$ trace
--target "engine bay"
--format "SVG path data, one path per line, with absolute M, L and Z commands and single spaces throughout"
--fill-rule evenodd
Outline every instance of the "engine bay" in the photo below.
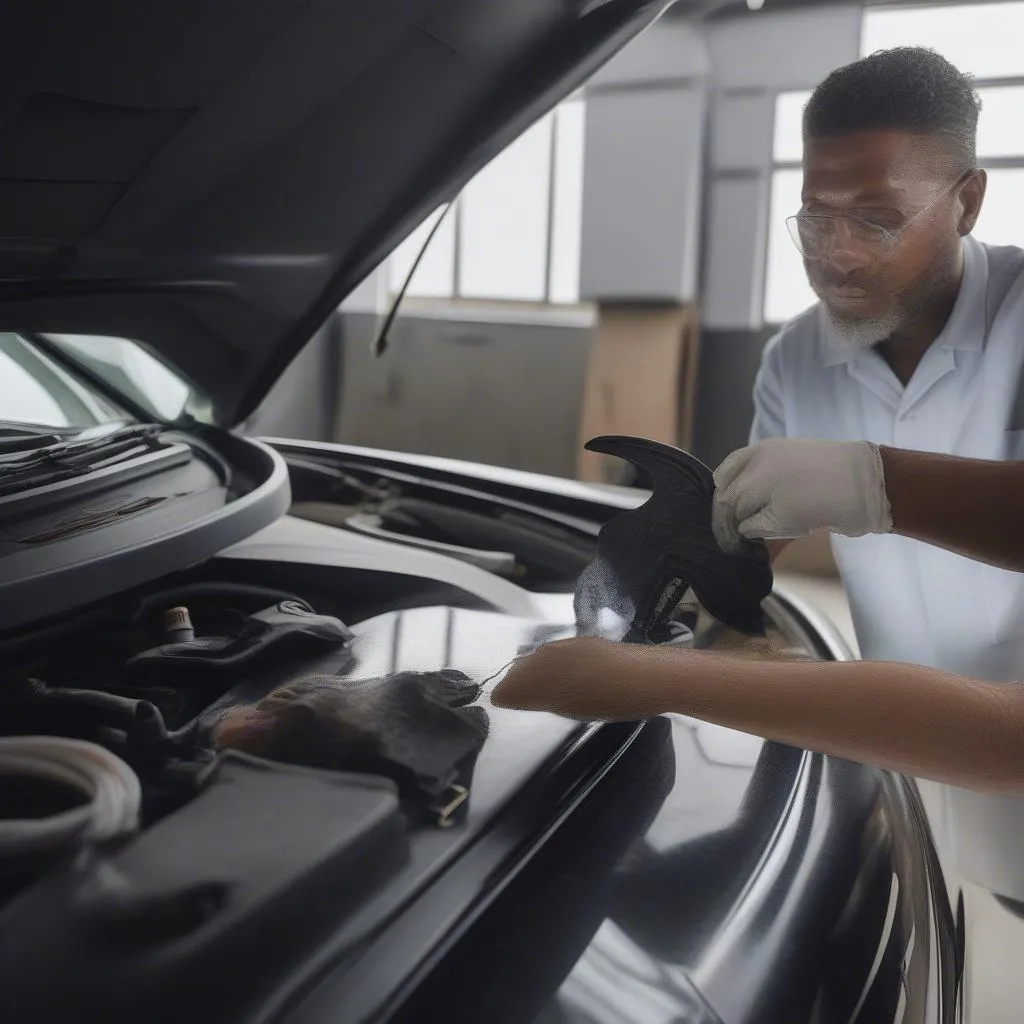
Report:
M 595 521 L 591 510 L 540 508 L 537 504 L 505 495 L 499 498 L 466 482 L 457 483 L 424 477 L 411 469 L 400 469 L 362 460 L 324 459 L 310 453 L 288 455 L 294 498 L 290 514 L 382 540 L 433 551 L 511 580 L 532 591 L 569 591 L 594 555 L 601 520 Z
M 551 766 L 572 755 L 602 765 L 625 736 L 548 716 L 504 712 L 488 705 L 488 685 L 517 655 L 574 631 L 573 586 L 580 566 L 593 556 L 599 527 L 615 508 L 553 500 L 551 508 L 369 462 L 330 466 L 313 459 L 288 460 L 294 504 L 288 514 L 210 559 L 56 618 L 0 635 L 0 933 L 9 937 L 0 976 L 21 1021 L 65 1020 L 80 1005 L 96 1006 L 101 1021 L 177 1020 L 205 1001 L 213 970 L 246 970 L 279 952 L 276 935 L 289 932 L 297 970 L 305 951 L 330 933 L 339 955 L 373 931 L 491 824 L 501 809 L 551 780 Z M 684 642 L 752 656 L 815 656 L 806 638 L 776 611 L 762 639 L 738 636 L 709 617 L 689 595 L 672 615 Z M 168 971 L 176 994 L 156 1016 L 125 948 Z M 51 987 L 26 968 L 45 950 L 61 983 Z M 266 973 L 267 990 L 240 989 L 261 1002 L 285 982 L 279 965 Z M 238 1000 L 239 985 L 220 986 Z
M 486 712 L 471 706 L 481 689 L 461 672 L 390 673 L 373 679 L 358 671 L 351 628 L 334 616 L 318 614 L 301 596 L 272 588 L 226 581 L 197 581 L 132 596 L 6 642 L 0 679 L 0 735 L 25 738 L 21 752 L 51 749 L 53 738 L 91 745 L 116 756 L 139 781 L 135 812 L 123 815 L 126 834 L 137 824 L 146 829 L 187 803 L 199 791 L 218 758 L 229 750 L 308 768 L 373 775 L 393 781 L 407 819 L 414 822 L 457 810 L 459 764 L 478 753 L 486 732 Z M 42 779 L 30 769 L 24 777 L 0 767 L 6 778 L 4 820 L 42 820 L 74 807 L 76 783 L 59 786 L 52 771 Z M 0 845 L 8 876 L 24 884 L 45 866 L 35 855 L 38 839 L 24 847 L 33 869 L 17 869 L 17 837 Z M 81 831 L 64 835 L 66 843 L 85 842 L 97 822 L 83 819 Z M 81 747 L 69 747 L 65 760 L 83 756 Z M 414 736 L 420 748 L 418 754 L 407 749 Z
M 512 509 L 520 518 L 507 524 L 502 509 L 467 488 L 429 484 L 404 474 L 342 469 L 299 461 L 289 466 L 295 498 L 292 511 L 330 525 L 300 557 L 288 540 L 272 559 L 217 557 L 56 618 L 0 635 L 0 734 L 9 751 L 0 824 L 11 835 L 0 844 L 0 900 L 11 898 L 44 875 L 51 863 L 98 838 L 113 839 L 155 826 L 191 801 L 228 753 L 316 770 L 362 774 L 390 781 L 406 824 L 449 826 L 468 795 L 468 775 L 487 734 L 487 714 L 477 705 L 481 682 L 448 665 L 415 672 L 386 671 L 368 675 L 359 669 L 353 624 L 429 605 L 508 613 L 509 606 L 436 570 L 459 563 L 474 576 L 517 577 L 504 592 L 518 592 L 523 583 L 567 592 L 593 547 L 591 523 L 554 521 L 545 537 L 543 514 Z M 432 560 L 418 576 L 407 564 L 389 572 L 381 557 L 406 543 L 425 546 Z M 370 542 L 373 564 L 368 570 L 342 545 L 340 564 L 326 565 L 324 554 L 344 538 Z M 104 786 L 120 793 L 115 812 L 97 807 Z M 512 540 L 494 561 L 483 548 L 494 540 Z M 272 525 L 270 530 L 303 524 L 294 515 Z M 23 843 L 15 833 L 26 820 L 35 824 Z M 375 516 L 385 529 L 366 528 Z
M 354 601 L 351 592 L 320 613 L 301 595 L 310 579 L 323 590 L 323 574 L 306 577 L 308 567 L 277 563 L 274 583 L 241 582 L 231 577 L 255 575 L 262 566 L 225 558 L 97 605 L 74 617 L 4 638 L 0 645 L 0 935 L 5 936 L 0 983 L 18 1021 L 66 1020 L 88 1004 L 98 1021 L 177 1020 L 197 1011 L 225 1020 L 249 999 L 265 1002 L 329 933 L 343 953 L 403 905 L 582 727 L 554 719 L 533 727 L 484 706 L 481 685 L 494 670 L 546 635 L 544 623 L 489 610 L 431 606 L 413 587 L 405 609 L 377 613 L 375 595 L 350 625 L 330 612 Z M 155 1011 L 139 964 L 161 965 L 160 991 L 174 990 Z M 55 985 L 25 967 L 46 954 Z M 235 985 L 224 973 L 243 972 L 246 982 Z M 213 984 L 230 1004 L 209 1000 Z M 279 577 L 289 574 L 296 587 L 284 589 Z M 338 571 L 338 588 L 355 578 Z

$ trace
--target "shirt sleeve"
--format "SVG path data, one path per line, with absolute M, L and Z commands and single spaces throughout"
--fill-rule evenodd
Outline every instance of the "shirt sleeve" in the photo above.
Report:
M 784 390 L 781 355 L 781 333 L 771 338 L 765 347 L 754 387 L 754 416 L 750 432 L 749 444 L 755 444 L 768 438 L 787 436 Z

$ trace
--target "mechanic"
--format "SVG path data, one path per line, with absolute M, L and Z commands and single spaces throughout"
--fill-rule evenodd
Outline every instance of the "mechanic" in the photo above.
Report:
M 875 444 L 989 460 L 1024 459 L 1024 251 L 986 246 L 970 237 L 982 209 L 987 180 L 976 164 L 976 137 L 980 101 L 970 79 L 929 49 L 902 48 L 881 52 L 836 71 L 818 86 L 805 109 L 803 206 L 788 223 L 819 303 L 782 329 L 767 345 L 756 383 L 752 443 L 775 436 L 869 441 Z M 1017 679 L 1024 663 L 1024 577 L 1005 565 L 972 561 L 955 548 L 922 545 L 897 532 L 854 537 L 835 533 L 832 546 L 849 596 L 859 646 L 864 658 L 921 665 L 999 683 Z M 974 873 L 987 887 L 1024 893 L 1018 834 L 1024 834 L 1024 804 L 1014 813 L 1001 801 L 988 809 L 961 808 L 969 824 L 987 824 L 1014 839 L 1008 860 L 996 870 L 986 861 Z M 935 500 L 942 506 L 952 495 L 940 493 Z M 890 687 L 900 677 L 886 669 Z
M 971 80 L 934 52 L 916 47 L 883 51 L 834 72 L 817 87 L 804 111 L 804 170 L 801 208 L 788 224 L 819 302 L 768 342 L 755 386 L 755 414 L 750 441 L 782 436 L 871 441 L 881 445 L 992 460 L 1024 458 L 1024 252 L 1017 248 L 984 246 L 971 236 L 984 202 L 987 178 L 977 166 L 976 139 L 980 102 Z M 1024 665 L 1024 576 L 890 533 L 856 538 L 834 536 L 832 546 L 845 586 L 862 657 L 925 665 L 994 682 L 1019 679 Z M 1024 801 L 997 800 L 926 785 L 921 788 L 936 836 L 962 874 L 992 891 L 1024 901 Z
M 977 166 L 976 139 L 980 102 L 971 80 L 929 49 L 905 48 L 876 53 L 830 75 L 814 91 L 804 113 L 804 174 L 802 207 L 789 224 L 818 304 L 781 330 L 766 348 L 756 386 L 752 442 L 775 436 L 867 440 L 896 447 L 983 459 L 1024 459 L 1024 394 L 1020 388 L 1024 355 L 1024 252 L 982 245 L 971 237 L 985 198 L 986 176 Z M 996 682 L 1019 679 L 1024 659 L 1024 575 L 892 535 L 833 538 L 833 548 L 845 585 L 862 656 L 911 663 Z M 925 784 L 921 789 L 936 836 L 959 872 L 988 890 L 1024 901 L 1024 802 L 991 799 Z
M 936 668 L 884 662 L 756 662 L 708 652 L 581 638 L 551 643 L 514 664 L 492 695 L 494 705 L 555 713 L 590 720 L 635 720 L 673 711 L 791 745 L 989 794 L 1024 794 L 1024 688 L 960 676 Z M 1024 465 L 1005 461 L 976 460 L 878 447 L 870 443 L 775 439 L 735 453 L 718 469 L 714 514 L 717 538 L 727 549 L 739 538 L 793 538 L 823 528 L 845 537 L 900 537 L 1009 571 L 1024 573 Z
M 1024 458 L 1024 392 L 1019 392 L 1024 354 L 1024 250 L 986 246 L 970 237 L 985 198 L 986 176 L 976 165 L 975 140 L 980 102 L 969 78 L 931 50 L 903 48 L 881 52 L 836 71 L 820 84 L 805 107 L 803 207 L 789 223 L 819 303 L 785 327 L 767 345 L 756 383 L 751 443 L 775 436 L 867 441 L 883 445 L 987 459 Z M 912 662 L 999 681 L 1015 679 L 1024 653 L 1024 575 L 977 564 L 940 548 L 926 548 L 893 534 L 854 539 L 837 536 L 832 544 L 849 598 L 862 657 Z

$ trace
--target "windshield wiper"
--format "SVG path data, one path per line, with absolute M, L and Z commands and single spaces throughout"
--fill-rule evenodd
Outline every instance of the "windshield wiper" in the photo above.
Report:
M 73 458 L 77 455 L 96 451 L 133 440 L 152 438 L 160 433 L 163 428 L 157 424 L 106 425 L 102 428 L 76 429 L 72 431 L 55 428 L 42 429 L 37 433 L 33 433 L 31 428 L 0 427 L 0 474 L 9 467 L 25 466 L 40 461 L 57 458 Z
M 4 438 L 0 434 L 0 497 L 95 472 L 170 447 L 159 436 L 161 427 L 150 424 L 124 426 L 98 436 L 89 432 L 81 433 L 25 451 L 24 438 L 9 452 L 4 445 Z M 37 440 L 48 440 L 48 435 L 41 435 Z
M 19 424 L 15 425 L 0 424 L 0 456 L 25 451 L 32 451 L 60 443 L 63 439 L 62 434 L 50 428 L 35 428 Z

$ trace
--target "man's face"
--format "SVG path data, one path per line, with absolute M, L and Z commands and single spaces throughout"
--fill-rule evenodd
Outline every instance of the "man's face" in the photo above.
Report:
M 877 344 L 913 324 L 955 283 L 960 267 L 960 236 L 965 222 L 959 191 L 956 165 L 939 142 L 901 133 L 878 131 L 831 138 L 805 138 L 804 175 L 801 215 L 806 215 L 807 245 L 803 245 L 805 270 L 835 329 L 849 342 L 867 346 Z

